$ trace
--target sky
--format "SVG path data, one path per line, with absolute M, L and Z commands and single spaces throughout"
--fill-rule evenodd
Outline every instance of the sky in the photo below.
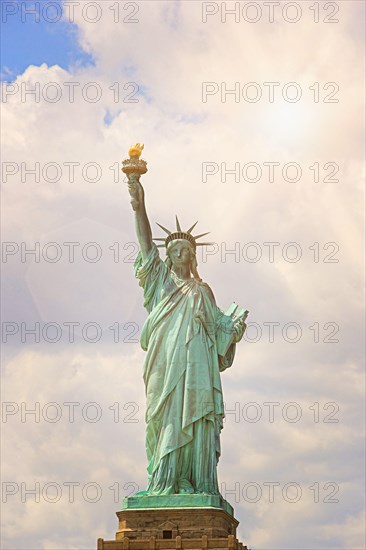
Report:
M 200 277 L 211 286 L 218 305 L 224 312 L 233 301 L 250 311 L 247 332 L 237 349 L 234 364 L 221 375 L 226 413 L 218 468 L 221 493 L 232 505 L 239 524 L 237 538 L 253 550 L 360 550 L 365 548 L 364 497 L 364 175 L 365 7 L 362 1 L 314 2 L 87 1 L 71 2 L 1 1 L 2 145 L 2 548 L 9 550 L 63 550 L 96 548 L 97 538 L 114 539 L 121 499 L 146 487 L 143 360 L 139 337 L 147 313 L 132 266 L 138 250 L 131 205 L 121 165 L 133 143 L 142 142 L 149 171 L 142 177 L 148 213 L 155 237 L 163 236 L 156 222 L 173 229 L 176 213 L 185 230 L 198 220 L 197 232 L 209 232 L 210 246 L 200 249 L 197 260 Z

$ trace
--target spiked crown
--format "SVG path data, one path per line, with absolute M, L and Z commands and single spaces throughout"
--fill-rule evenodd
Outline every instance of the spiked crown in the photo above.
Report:
M 195 250 L 197 246 L 211 245 L 212 243 L 203 242 L 205 243 L 197 243 L 196 240 L 210 233 L 208 232 L 194 236 L 191 233 L 194 228 L 198 222 L 196 222 L 186 231 L 182 231 L 177 215 L 176 217 L 176 231 L 171 231 L 160 224 L 156 222 L 159 227 L 168 234 L 166 238 L 155 238 L 152 240 L 160 241 L 164 241 L 164 244 L 158 244 L 157 246 L 158 248 L 167 247 L 170 242 L 174 240 L 181 239 L 187 240 L 193 247 Z

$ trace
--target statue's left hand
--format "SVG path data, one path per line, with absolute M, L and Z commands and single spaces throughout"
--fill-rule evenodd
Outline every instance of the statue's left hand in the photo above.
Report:
M 247 327 L 247 326 L 243 319 L 238 319 L 234 324 L 234 329 L 235 333 L 234 334 L 234 338 L 233 343 L 238 343 L 242 338 Z

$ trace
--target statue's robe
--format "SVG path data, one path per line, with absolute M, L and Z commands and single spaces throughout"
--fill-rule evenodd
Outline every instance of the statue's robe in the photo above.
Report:
M 169 494 L 181 492 L 187 480 L 196 492 L 219 494 L 217 479 L 217 464 L 220 454 L 220 432 L 223 425 L 224 411 L 220 371 L 232 365 L 235 349 L 232 336 L 224 356 L 218 356 L 217 345 L 221 336 L 234 335 L 233 321 L 216 306 L 214 295 L 208 285 L 196 279 L 182 280 L 162 261 L 155 243 L 149 255 L 143 262 L 140 251 L 135 263 L 135 274 L 144 290 L 144 305 L 149 313 L 141 333 L 141 346 L 146 352 L 143 375 L 145 384 L 147 404 L 146 415 L 146 446 L 148 461 L 148 494 Z

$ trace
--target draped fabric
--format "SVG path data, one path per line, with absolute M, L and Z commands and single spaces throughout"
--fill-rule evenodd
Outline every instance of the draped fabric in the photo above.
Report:
M 181 280 L 161 259 L 154 243 L 150 253 L 143 263 L 140 251 L 135 263 L 135 274 L 144 290 L 144 305 L 149 314 L 141 333 L 141 346 L 146 352 L 143 374 L 145 384 L 147 405 L 146 412 L 146 446 L 148 462 L 148 494 L 169 494 L 189 491 L 219 494 L 216 469 L 220 453 L 220 432 L 223 426 L 224 410 L 220 376 L 220 371 L 232 365 L 236 344 L 231 344 L 224 357 L 218 356 L 217 343 L 222 331 L 234 333 L 232 320 L 217 307 L 212 291 L 207 284 L 195 279 Z

